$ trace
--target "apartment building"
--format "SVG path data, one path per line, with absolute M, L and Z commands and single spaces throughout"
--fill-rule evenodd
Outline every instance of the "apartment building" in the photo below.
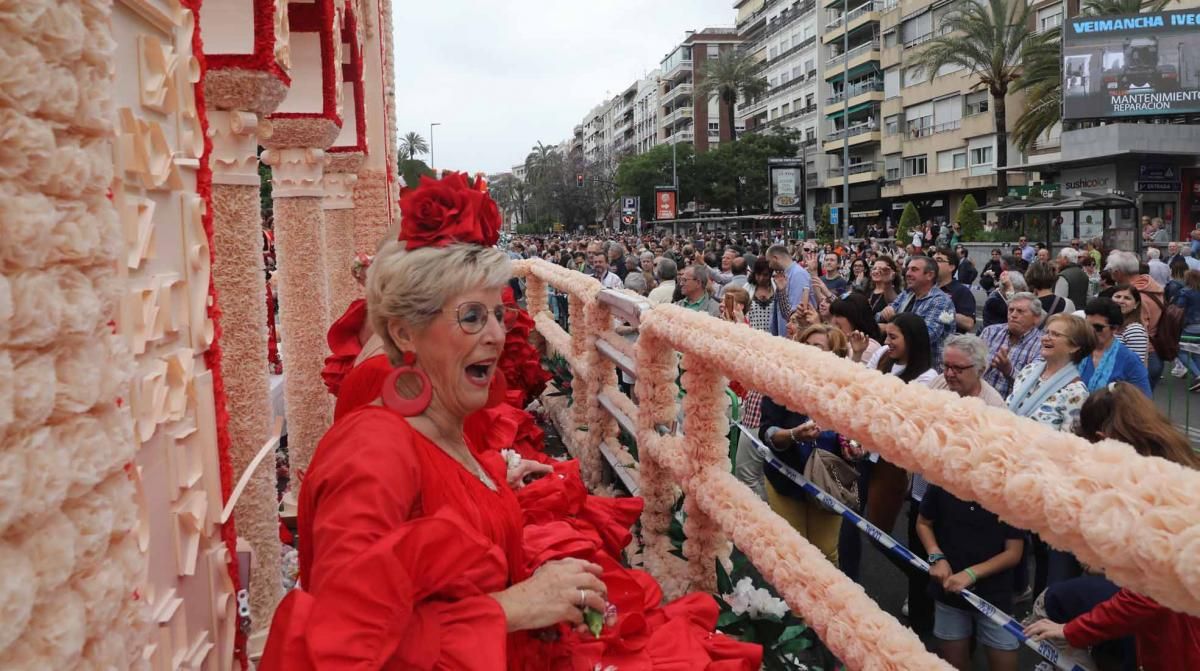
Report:
M 945 33 L 944 18 L 954 9 L 951 2 L 920 0 L 904 0 L 881 11 L 879 25 L 882 39 L 874 47 L 880 50 L 883 77 L 882 134 L 879 141 L 883 157 L 883 216 L 897 223 L 906 203 L 913 202 L 923 220 L 952 221 L 962 200 L 970 193 L 980 205 L 996 197 L 996 138 L 989 91 L 976 86 L 978 79 L 956 65 L 931 73 L 910 65 L 923 44 Z M 1010 125 L 1017 117 L 1024 104 L 1021 95 L 1010 95 L 1006 101 Z M 1007 153 L 1009 164 L 1020 162 L 1022 154 L 1010 143 Z M 1023 186 L 1025 176 L 1015 173 L 1009 175 L 1009 186 Z
M 880 194 L 884 167 L 882 149 L 882 106 L 884 102 L 882 19 L 895 5 L 896 0 L 822 0 L 825 22 L 822 38 L 824 58 L 821 75 L 824 86 L 822 114 L 827 124 L 820 148 L 830 161 L 822 182 L 827 188 L 831 204 L 839 209 L 839 234 L 853 226 L 857 232 L 886 217 L 886 206 Z M 850 208 L 845 207 L 845 193 L 848 188 Z
M 636 83 L 636 93 L 633 100 L 632 136 L 630 150 L 635 154 L 643 154 L 659 144 L 659 87 L 660 71 L 656 68 Z
M 700 79 L 706 60 L 717 58 L 722 51 L 735 48 L 742 42 L 734 27 L 711 27 L 689 32 L 683 41 L 668 53 L 661 62 L 658 88 L 659 144 L 693 143 L 697 152 L 706 151 L 711 145 L 732 139 L 730 131 L 734 123 L 727 110 L 722 109 L 716 98 L 701 100 L 695 96 L 695 84 Z
M 801 155 L 806 159 L 806 188 L 812 190 L 809 200 L 810 211 L 829 201 L 814 192 L 822 185 L 821 177 L 827 167 L 827 160 L 818 147 L 819 138 L 826 132 L 826 123 L 819 112 L 821 89 L 819 74 L 822 60 L 817 36 L 822 27 L 816 0 L 742 0 L 736 4 L 738 33 L 743 41 L 740 48 L 754 56 L 760 62 L 756 72 L 768 81 L 769 90 L 760 97 L 739 103 L 737 113 L 739 122 L 750 131 L 761 132 L 776 128 L 796 129 L 802 139 Z

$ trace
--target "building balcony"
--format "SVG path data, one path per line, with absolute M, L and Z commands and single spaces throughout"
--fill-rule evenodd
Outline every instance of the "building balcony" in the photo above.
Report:
M 880 142 L 881 136 L 880 129 L 875 125 L 866 123 L 853 126 L 846 130 L 837 130 L 828 135 L 822 149 L 827 153 L 841 151 L 844 144 L 843 140 L 847 138 L 850 147 Z
M 789 121 L 807 115 L 815 113 L 818 107 L 815 104 L 807 107 L 800 108 L 766 121 L 757 128 L 763 129 L 784 124 Z
M 826 173 L 826 185 L 837 185 L 843 181 L 844 176 L 848 174 L 848 181 L 852 184 L 873 182 L 880 177 L 879 166 L 875 161 L 856 164 L 851 164 L 846 171 L 839 167 L 829 168 Z
M 884 83 L 880 80 L 870 80 L 850 85 L 848 92 L 850 96 L 849 106 L 853 107 L 859 104 L 872 101 L 879 102 L 883 100 Z M 826 99 L 827 107 L 844 102 L 847 91 L 841 91 Z
M 958 119 L 936 124 L 919 125 L 917 124 L 908 124 L 904 136 L 906 140 L 915 140 L 931 136 L 942 133 L 950 132 L 959 130 L 962 126 L 962 119 Z
M 852 31 L 869 23 L 877 23 L 880 19 L 880 14 L 884 8 L 884 2 L 877 0 L 872 2 L 868 2 L 859 7 L 852 10 L 844 17 L 840 15 L 827 24 L 825 33 L 822 38 L 824 44 L 828 44 L 841 37 L 845 29 Z
M 659 104 L 665 106 L 682 96 L 691 96 L 694 92 L 694 87 L 692 83 L 678 85 L 660 96 Z
M 827 80 L 841 75 L 843 68 L 851 69 L 873 61 L 878 62 L 880 58 L 880 42 L 876 40 L 871 40 L 853 48 L 844 54 L 839 54 L 829 59 L 826 63 L 825 77 Z M 849 61 L 843 67 L 843 61 Z
M 691 73 L 693 64 L 692 60 L 688 59 L 686 60 L 682 60 L 677 63 L 669 70 L 662 75 L 662 79 L 669 81 L 684 73 Z
M 684 130 L 669 135 L 659 144 L 691 143 L 694 139 L 694 132 L 691 130 Z
M 805 2 L 796 2 L 788 9 L 781 13 L 774 19 L 768 22 L 760 39 L 766 39 L 783 29 L 791 25 L 798 19 L 814 10 L 816 6 L 815 0 L 809 0 Z
M 686 119 L 690 120 L 694 114 L 694 109 L 690 106 L 682 106 L 667 114 L 661 117 L 661 125 L 668 128 L 680 121 Z
M 814 46 L 817 38 L 813 36 L 793 46 L 772 58 L 765 58 L 756 65 L 752 72 L 756 74 L 770 66 L 777 64 L 792 56 Z

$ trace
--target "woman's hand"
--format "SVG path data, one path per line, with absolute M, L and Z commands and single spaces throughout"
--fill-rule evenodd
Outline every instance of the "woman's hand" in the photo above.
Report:
M 860 360 L 868 345 L 868 336 L 862 332 L 856 330 L 851 333 L 848 338 L 851 349 L 854 354 L 854 360 Z
M 810 420 L 792 429 L 789 433 L 793 440 L 798 442 L 815 440 L 820 435 L 820 430 L 815 423 Z
M 820 316 L 816 310 L 814 310 L 810 304 L 805 304 L 797 307 L 794 313 L 794 317 L 797 321 L 798 326 L 802 328 L 820 323 Z
M 599 577 L 602 572 L 601 566 L 579 559 L 569 558 L 548 562 L 537 569 L 530 578 L 507 589 L 490 595 L 499 603 L 505 614 L 508 631 L 540 629 L 565 621 L 575 625 L 583 624 L 583 610 L 585 606 L 603 614 L 606 609 L 606 587 Z
M 1065 639 L 1064 630 L 1064 625 L 1053 622 L 1047 619 L 1041 619 L 1027 626 L 1024 631 L 1026 635 L 1036 641 L 1041 641 L 1048 638 Z
M 553 467 L 535 461 L 522 459 L 520 463 L 514 468 L 507 469 L 507 480 L 511 489 L 516 490 L 520 489 L 533 480 L 549 474 L 553 472 Z
M 942 586 L 945 591 L 956 594 L 972 586 L 975 582 L 964 570 L 951 575 L 943 581 Z
M 786 290 L 788 284 L 787 275 L 781 272 L 776 272 L 773 277 L 773 282 L 777 290 Z

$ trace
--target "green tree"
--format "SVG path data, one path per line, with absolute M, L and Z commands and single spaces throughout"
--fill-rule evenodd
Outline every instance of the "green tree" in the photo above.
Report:
M 423 161 L 416 159 L 407 159 L 401 158 L 397 166 L 398 171 L 406 186 L 414 188 L 418 185 L 421 177 L 424 176 L 434 177 L 434 172 Z
M 705 61 L 695 88 L 695 98 L 702 100 L 717 98 L 724 109 L 730 122 L 730 135 L 732 142 L 737 140 L 736 129 L 733 124 L 735 117 L 734 109 L 739 98 L 744 101 L 760 96 L 766 92 L 769 86 L 766 79 L 757 74 L 757 60 L 747 51 L 731 48 L 720 52 L 718 58 Z
M 898 244 L 905 245 L 910 238 L 913 231 L 921 226 L 920 216 L 914 204 L 910 201 L 905 205 L 896 230 L 895 238 Z
M 967 194 L 961 203 L 957 212 L 956 219 L 960 225 L 962 233 L 962 240 L 977 241 L 982 230 L 982 223 L 981 218 L 977 211 L 978 205 L 972 194 Z
M 654 219 L 654 187 L 672 184 L 672 145 L 658 145 L 645 153 L 624 158 L 617 167 L 615 179 L 620 196 L 640 196 L 642 219 L 649 221 Z M 679 178 L 680 191 L 678 195 L 678 203 L 683 204 L 695 199 L 696 187 L 695 155 L 693 144 L 676 144 L 676 172 Z
M 1062 60 L 1060 52 L 1061 29 L 1055 28 L 1033 38 L 1040 43 L 1028 53 L 1021 78 L 1013 86 L 1013 91 L 1026 91 L 1025 108 L 1013 126 L 1013 137 L 1015 144 L 1023 150 L 1031 148 L 1057 124 L 1062 121 Z M 1139 0 L 1090 0 L 1083 3 L 1080 13 L 1091 15 L 1124 15 L 1162 11 L 1172 0 L 1156 0 L 1145 5 Z
M 832 208 L 830 204 L 826 203 L 821 208 L 819 220 L 817 223 L 816 234 L 817 239 L 822 240 L 828 240 L 832 241 L 834 233 L 831 221 L 831 216 Z
M 1034 57 L 1033 51 L 1046 48 L 1046 42 L 1039 39 L 1030 26 L 1033 14 L 1030 4 L 1023 0 L 958 0 L 940 27 L 946 31 L 928 42 L 912 61 L 912 66 L 921 68 L 932 78 L 943 66 L 956 65 L 966 69 L 977 79 L 977 86 L 985 86 L 991 95 L 996 138 L 996 181 L 998 194 L 1007 194 L 1007 173 L 1000 169 L 1007 165 L 1007 121 L 1006 98 L 1014 82 L 1020 79 L 1021 62 Z
M 399 146 L 399 153 L 401 158 L 410 160 L 414 159 L 416 155 L 428 153 L 429 149 L 427 142 L 422 136 L 415 132 L 407 132 L 400 141 Z
M 769 158 L 786 158 L 795 156 L 799 147 L 800 134 L 792 129 L 779 129 L 771 132 L 747 135 L 735 143 L 721 143 L 714 149 L 695 157 L 698 199 L 710 207 L 728 211 L 735 209 L 740 204 L 744 211 L 767 211 L 769 204 L 769 185 L 767 179 L 767 162 Z

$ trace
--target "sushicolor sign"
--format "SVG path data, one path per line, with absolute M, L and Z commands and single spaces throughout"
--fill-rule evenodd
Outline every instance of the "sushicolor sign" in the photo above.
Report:
M 1098 119 L 1115 117 L 1190 114 L 1200 111 L 1200 11 L 1188 10 L 1121 16 L 1082 16 L 1070 19 L 1063 24 L 1063 119 Z

